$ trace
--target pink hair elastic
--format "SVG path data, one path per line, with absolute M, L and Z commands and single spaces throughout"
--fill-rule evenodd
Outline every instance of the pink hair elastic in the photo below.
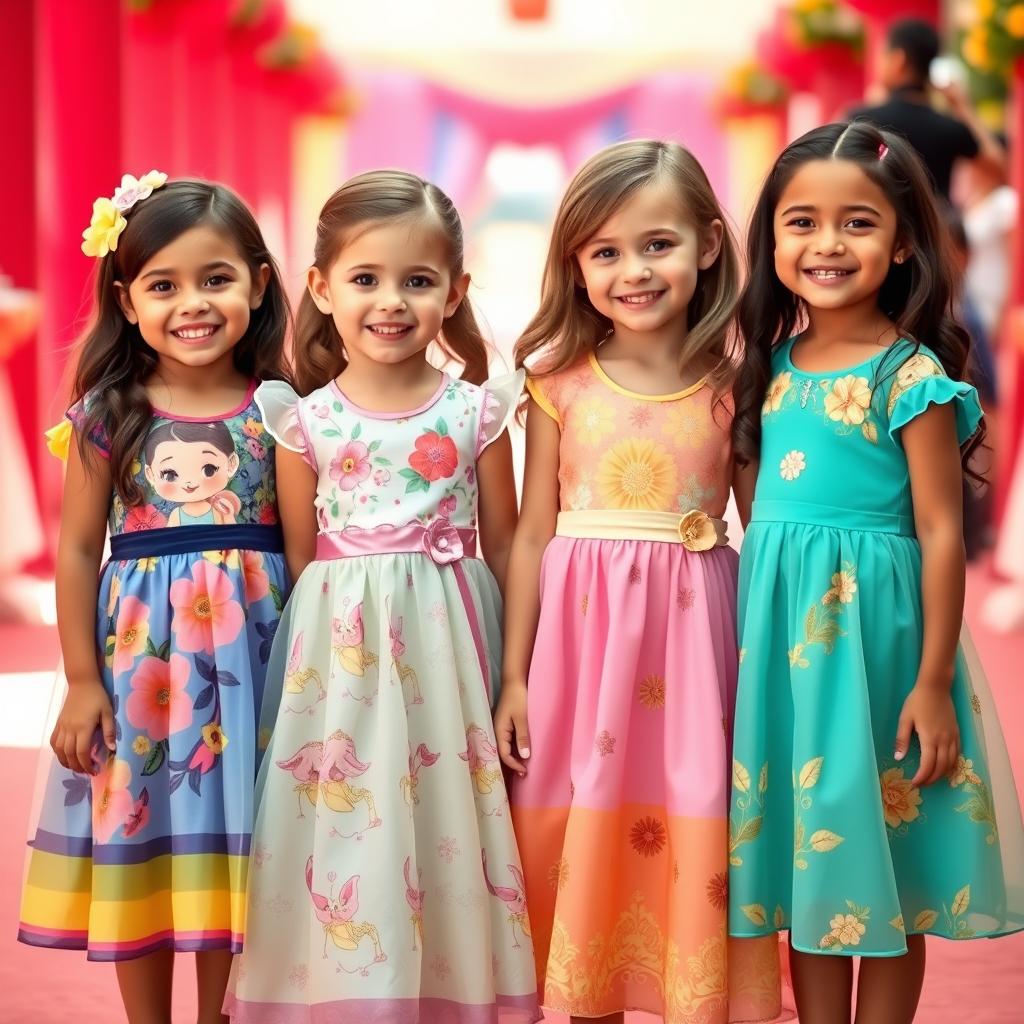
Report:
M 879 161 L 883 160 L 889 152 L 889 148 L 884 141 L 880 143 L 878 149 L 878 157 Z

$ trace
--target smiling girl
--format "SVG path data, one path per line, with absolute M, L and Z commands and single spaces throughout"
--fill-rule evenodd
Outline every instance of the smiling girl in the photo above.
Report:
M 984 435 L 977 393 L 965 379 L 970 340 L 950 312 L 954 288 L 948 242 L 925 170 L 904 140 L 860 122 L 819 127 L 790 145 L 778 159 L 756 204 L 749 240 L 750 275 L 738 313 L 746 344 L 734 429 L 738 456 L 760 471 L 741 560 L 739 622 L 742 653 L 735 725 L 730 872 L 730 932 L 753 937 L 789 929 L 800 1024 L 830 1024 L 851 1019 L 853 955 L 862 955 L 855 1011 L 857 1024 L 907 1024 L 914 1018 L 924 972 L 924 933 L 958 939 L 1004 935 L 1024 927 L 1024 832 L 995 711 L 970 647 L 960 648 L 965 579 L 961 507 L 963 466 Z
M 82 250 L 98 259 L 95 321 L 81 347 L 67 429 L 71 432 L 57 563 L 58 624 L 68 691 L 50 741 L 59 763 L 51 770 L 24 890 L 19 939 L 40 947 L 86 949 L 92 960 L 114 961 L 127 1016 L 131 1024 L 168 1024 L 175 952 L 195 952 L 200 1024 L 218 1022 L 232 954 L 240 950 L 257 759 L 256 724 L 270 646 L 288 588 L 276 508 L 273 446 L 253 397 L 259 379 L 282 377 L 287 305 L 276 269 L 251 213 L 230 190 L 204 181 L 170 181 L 154 171 L 140 180 L 127 175 L 111 199 L 98 199 Z M 112 558 L 100 568 L 108 528 Z
M 621 1022 L 626 1009 L 642 1009 L 675 1024 L 771 1019 L 779 1010 L 777 942 L 726 942 L 728 741 L 736 675 L 735 610 L 736 553 L 728 546 L 723 516 L 733 481 L 730 392 L 734 369 L 727 345 L 737 285 L 737 263 L 721 209 L 699 162 L 677 143 L 644 140 L 607 147 L 584 164 L 568 187 L 553 227 L 539 311 L 516 347 L 516 363 L 531 365 L 523 507 L 511 558 L 502 697 L 495 718 L 500 752 L 513 772 L 513 812 L 526 875 L 544 1005 L 577 1018 Z
M 501 596 L 516 513 L 510 442 L 505 431 L 522 389 L 522 374 L 485 382 L 488 351 L 468 300 L 461 220 L 450 199 L 435 186 L 405 171 L 375 171 L 350 179 L 329 198 L 320 215 L 315 252 L 297 322 L 294 353 L 300 395 L 285 383 L 267 383 L 256 394 L 276 441 L 286 555 L 297 584 L 274 644 L 269 677 L 283 695 L 265 702 L 265 724 L 274 728 L 263 775 L 246 943 L 226 1006 L 234 1020 L 254 1024 L 316 1020 L 530 1024 L 539 1018 L 522 876 L 489 714 L 501 658 Z M 459 366 L 461 377 L 435 366 L 427 354 Z

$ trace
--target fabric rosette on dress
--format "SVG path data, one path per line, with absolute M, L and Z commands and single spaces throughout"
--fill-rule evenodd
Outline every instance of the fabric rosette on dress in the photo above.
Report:
M 226 1009 L 242 1022 L 384 1021 L 529 1022 L 539 1019 L 523 881 L 491 721 L 491 703 L 499 672 L 501 603 L 495 580 L 477 551 L 477 458 L 505 429 L 522 391 L 522 374 L 476 386 L 445 376 L 431 400 L 409 413 L 383 414 L 359 408 L 333 383 L 301 399 L 283 384 L 265 385 L 257 394 L 272 432 L 317 472 L 318 554 L 301 575 L 275 641 L 262 724 L 272 736 L 264 763 L 249 901 L 249 941 L 232 980 Z
M 893 758 L 899 715 L 917 679 L 922 646 L 921 553 L 917 539 L 901 429 L 932 405 L 953 404 L 961 442 L 973 433 L 981 414 L 974 388 L 948 379 L 933 352 L 902 341 L 861 365 L 833 374 L 805 374 L 791 362 L 792 340 L 775 351 L 771 384 L 764 403 L 761 471 L 741 562 L 740 597 L 741 666 L 736 721 L 730 828 L 730 927 L 734 935 L 757 936 L 788 928 L 795 948 L 813 953 L 897 956 L 906 952 L 906 934 L 928 933 L 954 939 L 997 936 L 1024 928 L 1024 830 L 994 705 L 969 640 L 962 643 L 951 692 L 960 730 L 962 753 L 949 776 L 925 788 L 913 784 L 920 756 L 916 741 L 903 762 Z

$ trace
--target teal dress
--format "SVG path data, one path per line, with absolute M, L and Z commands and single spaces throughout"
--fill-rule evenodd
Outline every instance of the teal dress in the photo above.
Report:
M 932 404 L 953 403 L 961 443 L 974 432 L 982 415 L 974 388 L 947 377 L 934 353 L 903 340 L 860 365 L 832 373 L 806 374 L 792 365 L 792 339 L 776 348 L 763 414 L 762 456 L 751 521 L 742 550 L 739 599 L 740 657 L 730 817 L 730 933 L 744 938 L 789 928 L 794 947 L 805 952 L 889 956 L 906 952 L 906 934 L 929 933 L 957 939 L 1005 934 L 1024 928 L 1024 832 L 1005 749 L 984 680 L 961 644 L 952 691 L 963 753 L 949 777 L 923 789 L 911 784 L 920 759 L 916 739 L 902 763 L 892 757 L 899 716 L 917 677 L 923 637 L 920 547 L 916 539 L 908 469 L 899 431 Z

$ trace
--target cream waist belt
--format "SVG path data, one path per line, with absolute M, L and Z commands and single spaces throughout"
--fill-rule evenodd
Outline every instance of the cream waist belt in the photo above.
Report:
M 682 514 L 661 511 L 621 510 L 608 510 L 561 511 L 557 517 L 556 536 L 591 539 L 656 541 L 681 544 L 690 551 L 699 552 L 728 544 L 727 525 L 724 520 L 712 518 L 701 510 L 691 510 Z

